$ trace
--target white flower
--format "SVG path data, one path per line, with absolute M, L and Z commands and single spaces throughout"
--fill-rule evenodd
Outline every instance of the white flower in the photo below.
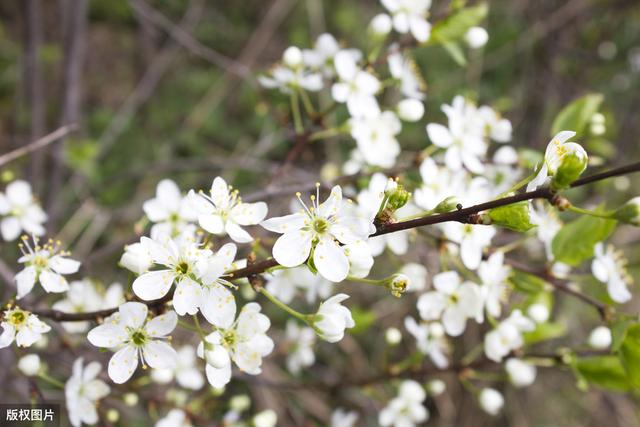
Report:
M 155 317 L 147 322 L 148 309 L 146 305 L 138 302 L 128 302 L 119 306 L 118 313 L 107 318 L 104 323 L 92 329 L 87 336 L 90 343 L 97 347 L 109 348 L 117 350 L 109 361 L 108 372 L 110 378 L 117 384 L 121 384 L 129 380 L 138 366 L 138 356 L 142 360 L 143 366 L 146 364 L 155 369 L 171 368 L 175 366 L 177 356 L 175 350 L 164 341 L 177 325 L 177 314 L 172 311 Z
M 480 393 L 478 398 L 481 408 L 487 413 L 494 416 L 498 414 L 502 409 L 504 405 L 504 399 L 501 393 L 494 389 L 490 388 L 484 388 Z
M 535 330 L 535 324 L 529 319 L 523 316 L 520 310 L 515 309 L 508 318 L 502 321 L 496 328 L 485 335 L 484 344 L 485 353 L 488 358 L 494 361 L 499 362 L 512 351 L 518 349 L 525 343 L 521 333 Z
M 372 113 L 371 115 L 354 117 L 350 121 L 351 135 L 356 141 L 358 147 L 366 163 L 384 168 L 389 168 L 394 165 L 397 157 L 400 153 L 400 146 L 396 138 L 401 130 L 401 123 L 395 114 L 389 110 L 381 113 Z
M 226 232 L 230 238 L 239 243 L 251 242 L 253 238 L 241 226 L 255 225 L 264 219 L 267 213 L 267 206 L 264 202 L 248 203 L 243 203 L 237 190 L 233 190 L 221 177 L 216 177 L 213 181 L 209 196 L 202 192 L 196 193 L 192 189 L 189 193 L 189 197 L 198 214 L 198 221 L 201 227 L 212 234 L 221 235 Z
M 527 191 L 531 191 L 546 184 L 551 180 L 552 187 L 559 188 L 563 188 L 568 186 L 580 176 L 582 172 L 586 169 L 588 161 L 588 156 L 585 150 L 579 144 L 572 142 L 566 142 L 571 138 L 577 134 L 571 131 L 561 131 L 553 137 L 547 146 L 544 157 L 544 161 L 536 177 L 527 185 Z
M 314 320 L 313 326 L 319 334 L 321 338 L 329 342 L 334 343 L 340 341 L 344 336 L 345 329 L 354 327 L 355 323 L 348 308 L 342 305 L 341 302 L 350 297 L 342 292 L 333 296 L 327 300 L 321 303 Z
M 183 410 L 179 409 L 171 409 L 165 417 L 161 418 L 155 425 L 155 427 L 191 427 L 192 425 L 186 414 Z
M 380 90 L 381 85 L 378 79 L 373 75 L 359 68 L 357 61 L 352 52 L 344 50 L 340 50 L 334 57 L 334 63 L 339 81 L 333 84 L 331 92 L 334 100 L 339 103 L 346 103 L 349 113 L 353 117 L 358 117 L 365 116 L 370 117 L 379 114 L 379 108 L 374 95 Z
M 23 231 L 32 235 L 39 236 L 44 234 L 45 230 L 42 224 L 47 220 L 47 216 L 38 203 L 34 200 L 30 184 L 22 180 L 15 180 L 8 185 L 4 193 L 0 191 L 0 231 L 4 240 L 9 241 L 15 240 Z
M 110 393 L 110 389 L 108 385 L 97 377 L 103 367 L 97 362 L 92 362 L 83 367 L 83 358 L 79 358 L 74 361 L 72 374 L 65 386 L 65 390 L 66 404 L 70 423 L 75 427 L 79 427 L 83 424 L 94 424 L 98 422 L 98 416 L 96 408 L 97 402 L 101 399 L 105 397 Z
M 449 351 L 448 344 L 444 333 L 444 329 L 441 324 L 437 322 L 427 323 L 422 323 L 418 324 L 412 317 L 405 317 L 404 324 L 408 332 L 412 334 L 416 340 L 417 347 L 422 353 L 429 356 L 434 365 L 440 369 L 446 368 L 449 364 L 447 355 Z
M 154 369 L 151 375 L 152 379 L 159 383 L 168 383 L 174 378 L 181 387 L 193 390 L 199 390 L 204 384 L 204 379 L 201 372 L 196 366 L 196 353 L 194 348 L 190 345 L 186 345 L 177 350 L 177 357 L 176 364 L 173 368 L 161 369 Z
M 515 358 L 511 358 L 506 361 L 505 367 L 511 381 L 516 387 L 525 387 L 531 385 L 535 380 L 537 371 L 535 366 L 523 360 Z
M 455 222 L 442 223 L 443 234 L 450 240 L 460 245 L 460 256 L 463 263 L 469 269 L 474 270 L 478 268 L 482 259 L 483 250 L 490 245 L 492 239 L 496 233 L 495 229 L 491 226 L 481 225 L 463 224 Z
M 483 320 L 483 306 L 482 291 L 477 284 L 467 281 L 463 283 L 458 273 L 454 271 L 448 271 L 437 274 L 433 279 L 433 283 L 436 290 L 423 294 L 418 300 L 417 307 L 423 320 L 429 321 L 442 319 L 442 323 L 447 334 L 453 336 L 458 336 L 464 332 L 468 318 L 473 318 L 481 324 Z
M 298 66 L 302 65 L 303 61 L 303 57 L 302 52 L 298 47 L 294 46 L 289 46 L 283 53 L 282 59 L 284 64 L 292 68 L 298 67 Z
M 304 62 L 309 68 L 321 70 L 325 76 L 332 76 L 334 73 L 334 68 L 333 64 L 335 55 L 340 51 L 340 47 L 334 36 L 328 33 L 323 33 L 317 38 L 313 49 L 304 49 L 302 52 Z M 356 61 L 361 57 L 361 53 L 354 49 L 348 50 L 354 57 Z
M 481 291 L 483 292 L 485 305 L 488 314 L 494 317 L 499 317 L 502 310 L 502 304 L 506 301 L 508 289 L 507 281 L 511 272 L 511 268 L 504 264 L 504 253 L 500 251 L 496 251 L 485 261 L 481 262 L 477 271 L 482 283 Z
M 60 243 L 51 241 L 41 247 L 37 238 L 33 237 L 33 249 L 30 245 L 26 236 L 22 236 L 22 243 L 18 244 L 23 254 L 18 260 L 18 262 L 25 264 L 25 268 L 15 276 L 17 287 L 17 299 L 21 299 L 30 292 L 37 280 L 46 292 L 59 293 L 67 291 L 69 287 L 67 280 L 62 275 L 71 274 L 77 272 L 80 266 L 80 262 L 70 259 L 67 252 L 60 251 Z
M 428 124 L 426 128 L 429 138 L 433 144 L 446 150 L 444 160 L 447 167 L 453 171 L 459 171 L 464 167 L 474 173 L 481 173 L 485 170 L 481 161 L 486 155 L 488 144 L 484 137 L 485 121 L 478 113 L 476 106 L 468 102 L 462 96 L 456 96 L 451 105 L 443 105 L 442 109 L 448 117 L 448 127 L 435 123 Z
M 275 411 L 271 409 L 266 410 L 262 411 L 254 416 L 252 421 L 255 427 L 276 427 L 277 423 L 277 415 Z
M 357 412 L 353 411 L 349 411 L 341 408 L 337 408 L 331 413 L 330 427 L 353 427 L 357 421 L 359 417 Z
M 403 265 L 399 272 L 409 277 L 409 284 L 406 290 L 408 292 L 413 292 L 422 291 L 426 289 L 427 285 L 427 278 L 428 272 L 426 267 L 422 264 L 411 262 Z
M 555 209 L 547 207 L 547 203 L 533 202 L 530 211 L 530 219 L 531 223 L 536 225 L 537 238 L 545 245 L 545 252 L 548 260 L 553 260 L 552 246 L 552 242 L 555 236 L 562 226 L 562 222 L 559 220 Z
M 50 331 L 51 327 L 39 320 L 37 316 L 27 311 L 23 310 L 18 307 L 13 308 L 5 311 L 3 316 L 3 320 L 0 325 L 3 329 L 0 339 L 0 348 L 8 347 L 15 339 L 17 347 L 29 347 L 41 338 L 42 334 Z
M 205 341 L 200 343 L 197 349 L 197 356 L 206 360 L 206 377 L 211 386 L 217 389 L 223 388 L 231 379 L 232 371 L 231 360 L 235 363 L 241 371 L 251 375 L 257 375 L 261 373 L 262 358 L 273 352 L 274 342 L 265 334 L 271 325 L 268 317 L 261 313 L 261 306 L 253 302 L 247 304 L 242 308 L 238 317 L 228 328 L 220 328 L 205 337 Z M 230 314 L 232 321 L 235 316 L 235 312 Z
M 600 241 L 595 247 L 595 256 L 591 267 L 593 275 L 601 282 L 607 284 L 607 291 L 612 300 L 618 303 L 623 303 L 629 301 L 632 296 L 628 289 L 628 285 L 632 283 L 632 279 L 628 274 L 625 267 L 626 261 L 622 253 L 615 250 L 611 244 L 606 246 Z
M 390 327 L 385 330 L 385 339 L 386 343 L 390 346 L 395 346 L 399 344 L 402 340 L 402 334 L 400 330 L 394 327 Z
M 391 31 L 393 23 L 389 15 L 381 13 L 373 17 L 370 22 L 369 27 L 372 33 L 378 36 L 385 36 Z
M 391 400 L 388 404 L 379 414 L 378 421 L 381 426 L 408 427 L 412 427 L 422 423 L 428 419 L 429 415 L 427 408 L 422 404 L 426 398 L 426 393 L 422 386 L 417 382 L 412 380 L 406 380 L 401 383 L 399 390 L 398 396 Z
M 431 24 L 426 20 L 431 4 L 431 0 L 380 0 L 383 5 L 392 15 L 394 28 L 398 33 L 405 34 L 409 32 L 414 36 L 416 40 L 422 43 L 427 41 L 430 37 L 431 31 Z
M 414 202 L 421 208 L 427 210 L 431 210 L 448 197 L 455 195 L 459 196 L 465 183 L 464 175 L 459 173 L 455 173 L 446 168 L 442 168 L 437 165 L 433 159 L 427 157 L 422 162 L 419 169 L 423 183 L 421 187 L 415 190 L 414 195 Z
M 37 354 L 27 354 L 19 359 L 18 364 L 18 368 L 24 375 L 29 376 L 33 376 L 37 375 L 40 370 L 41 365 L 40 358 Z
M 592 330 L 590 334 L 588 339 L 588 343 L 592 348 L 601 350 L 609 348 L 612 342 L 612 335 L 611 331 L 608 327 L 604 326 L 599 326 Z
M 332 289 L 332 283 L 325 279 L 320 275 L 315 275 L 305 266 L 276 270 L 272 272 L 266 286 L 267 291 L 285 304 L 289 304 L 294 298 L 297 290 L 301 290 L 305 291 L 306 299 L 307 303 L 314 303 L 318 297 L 322 298 L 326 298 L 330 296 Z
M 401 94 L 410 99 L 422 100 L 426 97 L 425 93 L 426 85 L 414 60 L 403 55 L 397 45 L 389 47 L 392 52 L 387 58 L 390 73 L 393 78 L 399 81 Z
M 476 49 L 483 47 L 487 43 L 489 36 L 486 30 L 481 27 L 476 26 L 469 28 L 465 34 L 465 40 L 471 48 Z
M 153 264 L 153 260 L 147 248 L 145 242 L 142 241 L 131 244 L 125 246 L 125 250 L 119 261 L 119 265 L 139 275 L 145 273 Z
M 110 286 L 106 293 L 100 293 L 93 282 L 88 279 L 78 281 L 72 281 L 69 286 L 69 290 L 66 295 L 66 298 L 53 304 L 52 308 L 67 313 L 79 313 L 96 311 L 102 309 L 106 309 L 118 306 L 125 302 L 121 285 L 115 283 Z M 90 326 L 90 321 L 61 322 L 67 332 L 72 333 L 76 333 L 85 332 Z
M 340 186 L 333 187 L 330 195 L 324 203 L 319 204 L 319 184 L 317 194 L 311 197 L 313 207 L 307 208 L 302 201 L 298 192 L 297 196 L 304 208 L 301 212 L 280 217 L 270 218 L 260 224 L 268 230 L 283 234 L 277 240 L 273 248 L 273 255 L 277 262 L 286 267 L 294 267 L 302 264 L 308 259 L 313 247 L 313 262 L 315 267 L 322 276 L 333 282 L 340 282 L 346 278 L 350 267 L 348 257 L 339 243 L 347 245 L 355 243 L 360 240 L 366 240 L 367 236 L 372 233 L 373 224 L 367 220 L 350 214 L 343 206 L 342 193 Z
M 156 197 L 146 201 L 143 205 L 143 209 L 149 220 L 154 224 L 151 230 L 151 236 L 154 237 L 164 234 L 174 237 L 184 233 L 188 235 L 195 233 L 195 226 L 191 223 L 196 220 L 196 214 L 188 201 L 181 193 L 179 188 L 175 182 L 169 179 L 163 179 L 158 184 L 156 188 Z
M 282 65 L 277 65 L 271 70 L 270 76 L 258 75 L 258 81 L 263 87 L 270 88 L 278 88 L 282 92 L 288 94 L 301 88 L 308 91 L 318 91 L 323 88 L 322 74 L 309 70 L 305 67 L 308 56 L 303 54 L 302 50 L 292 45 L 283 52 Z
M 286 323 L 286 335 L 287 341 L 291 344 L 287 358 L 287 368 L 292 374 L 297 375 L 304 368 L 312 365 L 315 361 L 315 355 L 313 349 L 316 339 L 315 332 L 310 327 L 299 327 L 295 320 L 291 319 Z

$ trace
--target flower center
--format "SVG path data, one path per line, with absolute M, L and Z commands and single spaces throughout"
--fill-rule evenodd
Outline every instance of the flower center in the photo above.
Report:
M 134 331 L 130 334 L 130 340 L 134 345 L 139 347 L 144 345 L 147 341 L 147 332 L 142 329 Z
M 21 325 L 26 321 L 27 317 L 26 312 L 16 309 L 10 314 L 9 319 L 9 323 L 16 327 Z
M 183 261 L 176 265 L 175 270 L 178 274 L 184 275 L 188 273 L 190 271 L 190 267 L 188 263 L 184 261 Z
M 317 217 L 313 219 L 312 226 L 312 227 L 314 231 L 318 234 L 322 234 L 326 232 L 328 228 L 329 225 L 327 220 L 323 218 Z
M 45 258 L 41 256 L 36 256 L 33 260 L 32 262 L 34 266 L 42 268 L 46 267 L 48 263 L 48 260 Z
M 226 347 L 233 347 L 236 341 L 235 331 L 231 330 L 226 332 L 225 333 L 222 338 L 223 344 Z

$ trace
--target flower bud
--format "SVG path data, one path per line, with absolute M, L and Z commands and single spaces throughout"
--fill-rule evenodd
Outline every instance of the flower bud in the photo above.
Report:
M 491 224 L 500 226 L 518 232 L 525 232 L 536 226 L 530 222 L 530 205 L 528 200 L 488 210 L 488 215 Z
M 426 387 L 428 392 L 433 396 L 437 396 L 441 394 L 446 390 L 446 386 L 445 382 L 439 379 L 436 379 L 428 382 Z
M 422 118 L 425 110 L 424 105 L 420 100 L 416 99 L 409 98 L 403 100 L 398 103 L 397 109 L 399 118 L 407 122 L 416 122 Z
M 439 203 L 433 210 L 433 212 L 438 213 L 446 213 L 455 210 L 459 204 L 459 199 L 454 196 L 449 196 Z
M 625 223 L 631 224 L 636 226 L 640 226 L 640 197 L 635 197 L 616 210 L 613 215 L 613 218 Z
M 601 113 L 596 113 L 591 117 L 590 126 L 590 132 L 594 135 L 598 136 L 603 135 L 606 131 L 605 120 L 605 116 Z
M 611 330 L 605 326 L 599 326 L 592 331 L 589 336 L 588 342 L 591 347 L 595 349 L 606 349 L 610 346 L 612 341 L 612 337 Z
M 484 388 L 480 393 L 478 398 L 481 408 L 487 413 L 494 416 L 498 414 L 501 410 L 504 405 L 504 399 L 501 393 L 494 389 L 490 388 Z
M 277 415 L 274 410 L 269 409 L 261 412 L 257 414 L 253 417 L 253 425 L 256 427 L 275 427 L 277 424 Z
M 236 395 L 231 398 L 230 403 L 230 408 L 234 411 L 238 412 L 242 412 L 246 410 L 250 407 L 251 402 L 249 396 L 245 394 L 240 395 Z
M 291 68 L 295 68 L 301 65 L 303 60 L 303 56 L 301 51 L 298 47 L 292 46 L 284 50 L 283 56 L 283 60 L 284 64 Z
M 505 367 L 511 382 L 517 387 L 525 387 L 531 385 L 535 381 L 536 375 L 536 368 L 535 366 L 516 358 L 512 358 L 507 361 Z
M 385 339 L 388 345 L 393 346 L 394 346 L 400 343 L 402 339 L 402 335 L 401 333 L 397 328 L 391 327 L 392 328 L 388 328 L 385 332 Z
M 120 416 L 118 411 L 117 410 L 112 408 L 107 411 L 106 416 L 107 421 L 112 422 L 110 423 L 115 423 L 119 420 Z
M 126 405 L 132 407 L 138 404 L 139 399 L 137 394 L 132 392 L 130 392 L 123 395 L 123 400 L 125 404 Z
M 213 345 L 209 348 L 205 348 L 205 358 L 208 364 L 217 369 L 220 369 L 229 365 L 230 361 L 229 355 L 226 349 L 219 345 Z
M 389 279 L 386 284 L 387 287 L 391 292 L 393 296 L 398 298 L 402 296 L 406 291 L 409 285 L 410 279 L 404 274 L 399 273 L 392 275 Z
M 583 147 L 576 143 L 566 141 L 575 135 L 575 132 L 567 131 L 562 131 L 556 135 L 548 145 L 545 154 L 545 161 L 548 168 L 548 174 L 552 176 L 551 185 L 552 189 L 562 189 L 567 187 L 578 178 L 587 167 L 588 160 L 588 156 Z
M 369 25 L 370 31 L 374 34 L 380 36 L 385 36 L 391 31 L 392 27 L 392 21 L 389 15 L 385 14 L 386 13 L 382 13 L 375 16 L 371 21 Z
M 489 36 L 486 30 L 481 27 L 476 26 L 469 28 L 464 37 L 467 43 L 471 48 L 476 49 L 483 47 L 487 43 Z
M 39 356 L 36 354 L 28 354 L 19 359 L 18 364 L 19 369 L 24 375 L 29 376 L 33 376 L 37 375 L 40 369 L 41 362 Z
M 546 322 L 549 318 L 550 314 L 549 309 L 543 304 L 539 303 L 535 303 L 528 307 L 527 311 L 527 315 L 533 320 L 537 323 L 542 323 Z
M 405 205 L 409 200 L 411 196 L 411 193 L 404 189 L 402 185 L 394 181 L 394 186 L 390 182 L 385 190 L 385 194 L 387 197 L 387 201 L 386 208 L 392 211 L 399 209 Z

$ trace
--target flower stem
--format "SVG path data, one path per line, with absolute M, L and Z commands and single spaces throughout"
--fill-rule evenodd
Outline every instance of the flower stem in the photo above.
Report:
M 593 211 L 581 208 L 572 205 L 567 209 L 569 210 L 576 213 L 593 216 L 594 217 L 604 218 L 607 219 L 611 219 L 611 213 L 609 212 L 601 212 Z
M 200 323 L 197 314 L 196 314 L 192 316 L 193 320 L 194 320 L 195 328 L 204 342 L 205 339 L 205 334 L 200 325 Z
M 303 322 L 311 325 L 313 315 L 306 315 L 297 311 L 281 301 L 274 296 L 270 293 L 263 287 L 258 290 L 262 294 L 274 304 L 289 314 Z
M 296 91 L 292 91 L 290 97 L 292 113 L 294 121 L 294 125 L 296 134 L 302 134 L 304 131 L 302 123 L 300 108 L 299 103 L 298 96 Z
M 50 384 L 58 388 L 63 389 L 65 388 L 65 385 L 60 381 L 54 378 L 43 372 L 38 372 L 37 377 Z
M 305 90 L 300 88 L 300 97 L 301 99 L 306 112 L 309 116 L 315 116 L 316 112 L 310 99 L 308 94 Z
M 386 286 L 386 281 L 388 281 L 388 278 L 382 279 L 374 279 L 360 278 L 353 276 L 347 276 L 346 280 L 354 282 L 368 284 L 376 286 L 382 286 L 382 287 Z

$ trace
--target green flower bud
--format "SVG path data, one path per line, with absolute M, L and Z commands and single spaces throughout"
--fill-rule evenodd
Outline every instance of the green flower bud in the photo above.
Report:
M 545 160 L 548 170 L 548 174 L 552 177 L 551 188 L 556 190 L 566 188 L 573 182 L 578 179 L 587 166 L 588 160 L 588 156 L 583 147 L 576 143 L 566 141 L 575 135 L 575 132 L 567 131 L 562 131 L 556 135 L 548 145 L 545 154 Z
M 613 214 L 612 217 L 619 221 L 637 226 L 640 226 L 640 197 L 635 197 L 616 210 Z
M 385 190 L 385 194 L 387 198 L 386 208 L 394 211 L 404 206 L 409 200 L 411 196 L 411 193 L 404 189 L 402 185 L 394 181 L 390 180 L 388 185 Z
M 491 224 L 501 226 L 517 232 L 526 232 L 535 226 L 530 219 L 530 208 L 528 200 L 496 208 L 490 210 L 485 214 L 489 217 Z
M 459 199 L 455 196 L 449 196 L 439 203 L 433 210 L 434 213 L 446 213 L 455 210 L 459 204 Z

